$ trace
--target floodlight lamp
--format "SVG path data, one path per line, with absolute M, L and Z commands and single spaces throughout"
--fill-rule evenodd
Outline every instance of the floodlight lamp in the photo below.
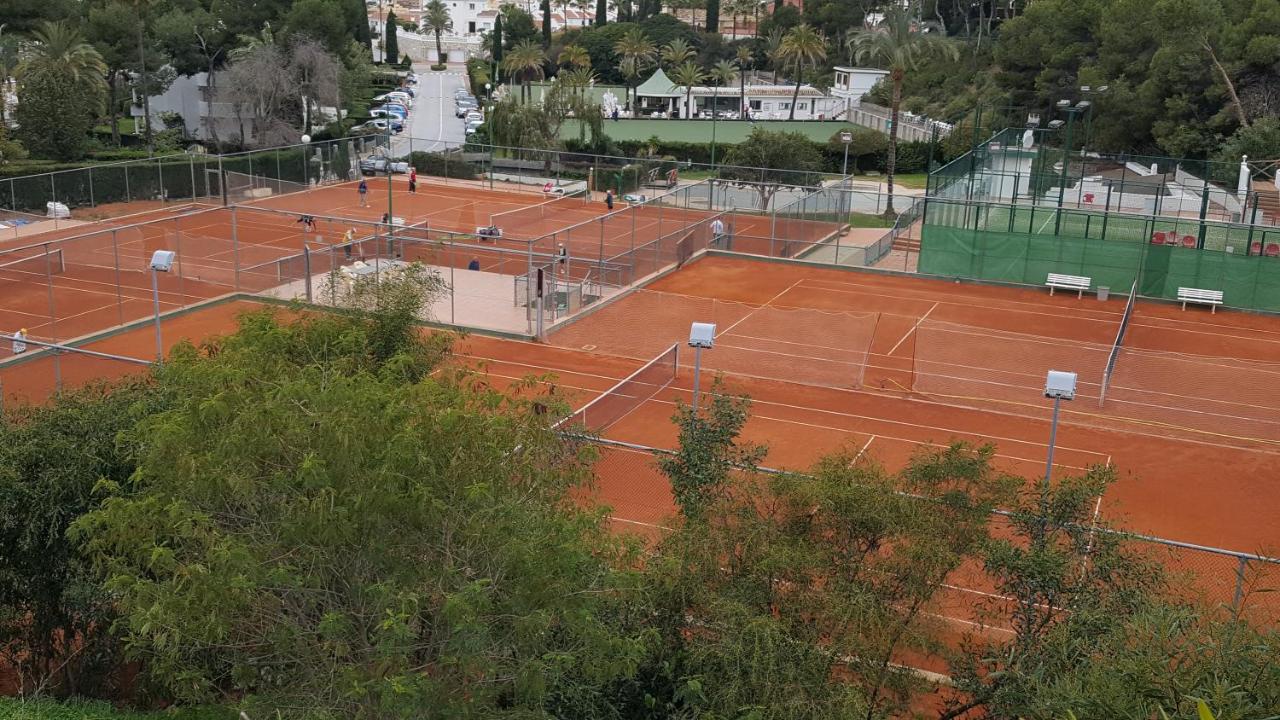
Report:
M 173 264 L 175 257 L 175 252 L 166 250 L 156 250 L 153 255 L 150 262 L 150 269 L 160 272 L 169 272 Z
M 1080 110 L 1084 110 L 1088 108 L 1092 105 L 1091 101 L 1083 100 L 1077 103 L 1076 108 Z
M 1102 86 L 1097 87 L 1096 92 L 1100 93 L 1104 93 L 1108 91 L 1110 86 L 1106 85 L 1102 85 Z
M 713 347 L 716 330 L 716 325 L 712 323 L 693 322 L 691 326 L 690 335 L 688 344 L 692 347 L 709 349 Z
M 1059 119 L 1055 119 L 1048 123 L 1048 127 L 1055 130 L 1060 128 L 1064 126 L 1065 122 Z
M 1064 109 L 1070 107 L 1071 101 L 1067 99 L 1060 99 L 1056 104 L 1057 108 Z
M 1073 400 L 1075 395 L 1077 382 L 1077 373 L 1069 372 L 1050 370 L 1047 374 L 1044 393 L 1046 398 L 1068 400 Z
M 1082 92 L 1087 93 L 1091 92 L 1092 88 L 1088 85 L 1083 85 L 1079 88 Z

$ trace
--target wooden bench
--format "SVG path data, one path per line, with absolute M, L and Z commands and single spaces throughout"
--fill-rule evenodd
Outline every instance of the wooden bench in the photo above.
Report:
M 1045 284 L 1049 287 L 1051 296 L 1053 295 L 1055 289 L 1061 289 L 1074 290 L 1078 292 L 1078 297 L 1082 298 L 1084 292 L 1089 289 L 1092 281 L 1090 277 L 1077 276 L 1049 273 Z
M 1211 314 L 1216 312 L 1216 306 L 1223 304 L 1223 292 L 1212 290 L 1182 287 L 1178 288 L 1177 298 L 1182 304 L 1182 308 L 1185 312 L 1187 302 L 1208 305 L 1211 307 Z

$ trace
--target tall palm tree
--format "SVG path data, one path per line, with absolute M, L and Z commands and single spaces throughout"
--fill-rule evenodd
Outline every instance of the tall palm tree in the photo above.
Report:
M 682 118 L 692 117 L 691 93 L 693 87 L 703 82 L 706 76 L 701 67 L 690 60 L 685 62 L 677 67 L 673 68 L 671 78 L 674 83 L 685 87 L 685 93 L 686 97 L 685 108 Z
M 856 62 L 870 64 L 888 69 L 892 90 L 889 152 L 887 166 L 887 179 L 888 189 L 886 215 L 894 215 L 893 202 L 894 178 L 896 160 L 898 120 L 904 79 L 907 72 L 916 69 L 921 62 L 938 57 L 955 60 L 960 56 L 958 50 L 941 32 L 928 34 L 929 25 L 917 21 L 914 7 L 891 6 L 886 9 L 883 22 L 876 27 L 859 31 L 848 40 Z
M 557 78 L 560 85 L 574 89 L 575 93 L 580 96 L 585 95 L 585 89 L 595 81 L 596 76 L 590 67 L 576 67 L 562 71 L 558 74 Z
M 692 59 L 696 54 L 694 49 L 682 38 L 675 38 L 666 45 L 662 47 L 660 54 L 661 62 L 666 69 L 672 69 Z
M 453 23 L 447 6 L 440 0 L 431 0 L 425 7 L 425 11 L 422 17 L 422 26 L 434 35 L 437 52 L 437 63 L 443 65 L 447 61 L 442 49 L 441 35 L 445 32 L 453 31 Z
M 738 79 L 738 73 L 736 68 L 732 63 L 722 60 L 715 64 L 708 74 L 713 83 L 713 114 L 718 108 L 718 88 L 721 86 L 726 86 L 730 85 Z
M 275 39 L 273 31 L 269 22 L 264 22 L 262 29 L 258 35 L 241 34 L 237 36 L 236 43 L 237 47 L 231 50 L 228 55 L 229 59 L 233 62 L 241 60 L 251 55 L 261 47 L 274 45 Z
M 751 49 L 745 45 L 739 45 L 736 51 L 735 60 L 739 72 L 738 76 L 740 87 L 740 110 L 743 118 L 747 118 L 749 111 L 748 102 L 745 93 L 745 88 L 746 70 L 752 63 L 754 59 Z
M 571 44 L 564 47 L 559 54 L 557 59 L 560 66 L 566 66 L 570 68 L 581 68 L 590 67 L 591 61 L 589 53 L 582 45 Z
M 774 85 L 778 84 L 778 72 L 780 67 L 784 61 L 782 54 L 783 41 L 785 36 L 783 30 L 775 27 L 771 29 L 765 40 L 764 46 L 765 54 L 771 65 L 773 76 L 772 80 Z
M 26 57 L 18 64 L 14 74 L 19 79 L 47 71 L 60 70 L 70 73 L 72 82 L 99 85 L 103 83 L 107 67 L 100 54 L 75 27 L 62 21 L 56 22 L 45 22 L 41 23 L 31 34 L 33 42 Z
M 789 113 L 789 119 L 793 121 L 805 64 L 814 64 L 826 58 L 826 43 L 821 33 L 805 22 L 793 28 L 785 37 L 782 44 L 782 59 L 790 62 L 796 69 L 795 87 Z
M 631 28 L 614 44 L 614 51 L 620 57 L 619 68 L 623 75 L 629 80 L 628 87 L 629 98 L 633 93 L 639 76 L 649 65 L 653 63 L 657 55 L 657 49 L 641 28 Z
M 545 75 L 544 68 L 546 60 L 545 52 L 541 45 L 531 39 L 525 39 L 515 46 L 503 59 L 503 67 L 514 77 L 521 81 L 521 98 L 527 101 L 531 96 L 530 80 L 534 78 L 542 79 Z

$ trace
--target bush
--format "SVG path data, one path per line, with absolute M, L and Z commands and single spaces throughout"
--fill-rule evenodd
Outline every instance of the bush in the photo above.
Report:
M 408 161 L 420 174 L 446 178 L 473 179 L 477 178 L 476 168 L 469 163 L 463 161 L 461 157 L 440 153 L 434 153 L 415 151 L 410 154 Z
M 446 70 L 448 66 L 442 63 L 435 63 L 430 66 L 431 71 L 442 71 Z

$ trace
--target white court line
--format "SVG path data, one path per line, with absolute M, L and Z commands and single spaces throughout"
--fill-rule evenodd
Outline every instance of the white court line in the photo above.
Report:
M 875 439 L 877 435 L 872 434 L 867 441 L 862 447 L 857 454 L 854 459 L 855 462 L 861 458 L 865 454 L 867 450 Z
M 916 322 L 908 332 L 904 334 L 902 338 L 895 344 L 887 354 L 887 356 L 892 356 L 897 349 L 910 337 L 931 313 L 941 304 L 936 301 Z
M 763 305 L 755 308 L 727 328 L 717 333 L 717 337 L 724 335 L 731 331 L 732 329 L 746 320 L 750 317 L 757 311 L 766 307 L 788 292 L 802 281 L 798 280 L 774 296 Z

